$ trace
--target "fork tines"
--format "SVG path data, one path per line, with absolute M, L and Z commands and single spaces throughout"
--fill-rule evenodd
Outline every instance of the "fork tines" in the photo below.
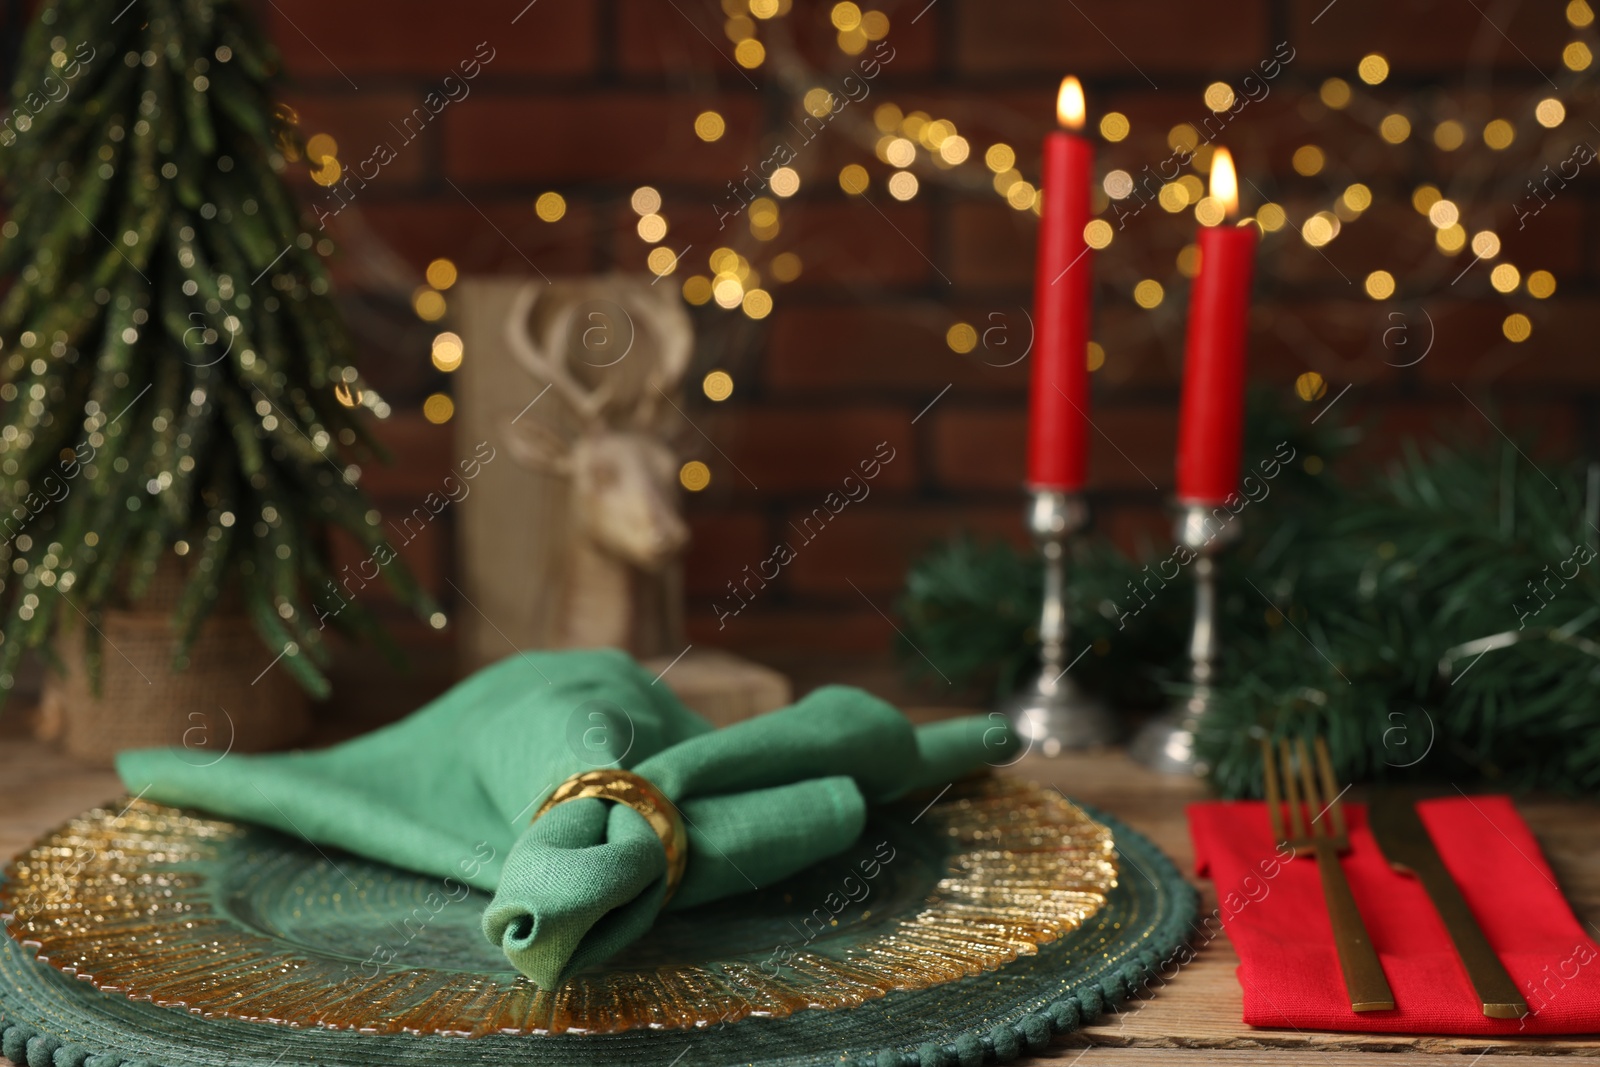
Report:
M 1275 840 L 1291 843 L 1318 836 L 1344 840 L 1346 836 L 1346 823 L 1341 803 L 1342 791 L 1337 787 L 1325 739 L 1314 737 L 1315 769 L 1304 739 L 1296 739 L 1292 750 L 1289 739 L 1280 739 L 1276 751 L 1271 740 L 1261 740 L 1265 798 Z M 1322 814 L 1328 815 L 1328 823 L 1321 823 Z M 1287 833 L 1285 826 L 1284 807 L 1287 811 Z
M 1353 1012 L 1393 1010 L 1395 1000 L 1338 857 L 1350 847 L 1341 802 L 1343 791 L 1337 786 L 1325 741 L 1320 736 L 1314 739 L 1316 770 L 1304 739 L 1279 741 L 1276 753 L 1270 740 L 1262 740 L 1264 790 L 1274 836 L 1297 851 L 1304 849 L 1317 859 L 1332 935 Z M 1287 807 L 1287 833 L 1285 827 L 1283 807 Z

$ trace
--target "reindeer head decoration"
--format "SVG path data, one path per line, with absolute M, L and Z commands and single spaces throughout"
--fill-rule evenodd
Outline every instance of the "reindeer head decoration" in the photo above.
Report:
M 692 343 L 688 319 L 669 291 L 621 279 L 566 283 L 547 287 L 531 282 L 516 295 L 506 325 L 506 339 L 513 357 L 546 388 L 536 403 L 560 407 L 559 412 L 525 410 L 504 426 L 508 450 L 522 464 L 570 479 L 576 534 L 599 550 L 647 573 L 660 570 L 687 544 L 688 530 L 679 512 L 676 490 L 677 457 L 665 437 L 664 417 L 675 410 L 670 395 L 687 371 Z

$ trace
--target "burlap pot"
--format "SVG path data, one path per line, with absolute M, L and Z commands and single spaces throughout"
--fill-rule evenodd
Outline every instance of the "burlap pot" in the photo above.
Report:
M 256 633 L 235 597 L 225 596 L 205 622 L 182 671 L 172 671 L 175 642 L 171 627 L 172 609 L 185 576 L 177 566 L 163 567 L 147 596 L 135 607 L 107 611 L 99 625 L 103 635 L 99 695 L 92 693 L 85 663 L 82 625 L 64 630 L 54 644 L 66 673 L 48 672 L 42 697 L 41 734 L 58 736 L 68 754 L 98 765 L 110 765 L 116 753 L 126 748 L 167 745 L 187 747 L 200 762 L 216 759 L 228 751 L 258 751 L 286 747 L 306 734 L 310 720 L 306 695 Z

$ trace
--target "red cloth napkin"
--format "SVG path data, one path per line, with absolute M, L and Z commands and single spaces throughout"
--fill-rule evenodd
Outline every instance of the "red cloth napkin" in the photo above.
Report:
M 1600 1031 L 1600 950 L 1571 912 L 1536 841 L 1507 796 L 1475 796 L 1423 801 L 1418 812 L 1488 939 L 1529 1006 L 1529 1014 L 1515 1021 L 1485 1018 L 1445 928 L 1419 881 L 1389 868 L 1367 828 L 1365 805 L 1346 804 L 1351 848 L 1340 860 L 1396 1000 L 1395 1011 L 1356 1013 L 1350 1009 L 1314 858 L 1308 854 L 1289 861 L 1290 849 L 1274 843 L 1265 806 L 1262 802 L 1212 802 L 1189 805 L 1188 816 L 1199 873 L 1214 880 L 1219 905 L 1197 925 L 1199 941 L 1210 940 L 1224 926 L 1239 956 L 1245 1023 L 1260 1027 L 1435 1034 L 1568 1034 Z

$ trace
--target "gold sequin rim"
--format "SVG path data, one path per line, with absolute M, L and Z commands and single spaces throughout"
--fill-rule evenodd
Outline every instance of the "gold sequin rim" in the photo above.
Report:
M 230 838 L 253 831 L 241 825 L 143 801 L 87 811 L 12 860 L 0 885 L 0 916 L 11 936 L 45 962 L 100 989 L 207 1017 L 308 1027 L 445 1035 L 607 1033 L 639 1028 L 695 1028 L 752 1016 L 783 1017 L 800 1010 L 849 1008 L 893 991 L 924 989 L 997 968 L 1078 928 L 1102 906 L 1117 880 L 1113 834 L 1054 791 L 1003 776 L 952 788 L 919 817 L 948 837 L 953 847 L 945 873 L 919 907 L 836 955 L 802 949 L 777 976 L 760 964 L 766 952 L 697 965 L 579 975 L 555 992 L 541 989 L 524 978 L 398 967 L 373 977 L 291 950 L 220 913 L 193 864 L 217 857 Z

